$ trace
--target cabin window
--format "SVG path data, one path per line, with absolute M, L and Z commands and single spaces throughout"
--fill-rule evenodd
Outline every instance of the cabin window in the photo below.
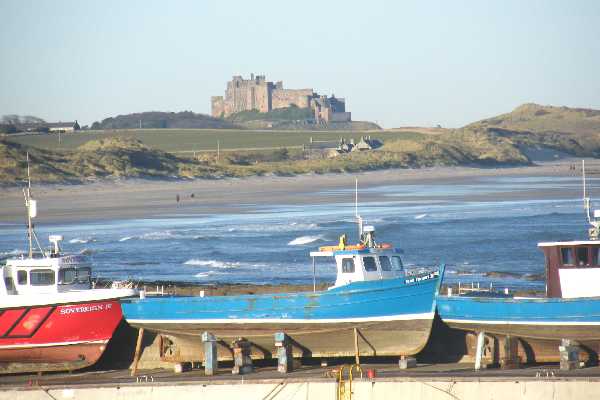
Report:
M 392 270 L 392 266 L 390 261 L 388 257 L 384 256 L 380 256 L 379 259 L 382 271 L 390 271 Z
M 30 271 L 30 279 L 31 285 L 37 286 L 52 285 L 55 283 L 55 274 L 53 270 L 49 269 L 37 269 Z
M 580 266 L 584 266 L 589 264 L 588 255 L 588 247 L 577 247 L 576 249 L 576 253 L 577 265 Z
M 573 265 L 574 263 L 573 252 L 572 248 L 561 248 L 561 252 L 562 264 L 565 265 Z
M 19 285 L 26 285 L 27 283 L 27 271 L 23 270 L 19 270 L 17 273 L 17 281 Z
M 377 266 L 374 257 L 363 257 L 363 262 L 365 270 L 366 271 L 368 272 L 377 271 Z
M 354 259 L 352 258 L 345 258 L 343 259 L 342 260 L 342 272 L 345 273 L 354 273 L 355 271 L 355 266 Z
M 77 271 L 77 279 L 78 283 L 89 283 L 90 281 L 91 273 L 91 269 L 88 267 L 84 267 L 82 268 L 78 268 Z
M 64 284 L 66 285 L 75 283 L 77 279 L 77 273 L 75 269 L 73 268 L 67 268 L 65 269 L 61 269 L 59 272 L 59 284 Z
M 394 256 L 392 257 L 391 258 L 391 262 L 394 270 L 400 271 L 403 270 L 403 265 L 400 257 L 398 256 Z
M 590 252 L 591 250 L 591 260 L 590 264 L 593 265 L 600 265 L 598 264 L 599 254 L 599 248 L 597 247 L 591 247 Z

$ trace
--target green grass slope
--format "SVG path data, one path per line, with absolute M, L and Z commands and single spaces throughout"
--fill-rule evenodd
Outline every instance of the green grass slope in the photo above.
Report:
M 557 150 L 574 156 L 585 157 L 600 157 L 600 110 L 562 107 L 544 106 L 530 103 L 519 106 L 512 112 L 469 124 L 466 129 L 491 135 L 509 140 L 521 148 L 547 148 Z
M 499 128 L 507 130 L 520 131 L 526 131 L 536 133 L 550 132 L 570 134 L 593 134 L 600 133 L 600 110 L 577 108 L 546 106 L 531 103 L 527 103 L 520 106 L 511 112 L 476 122 L 466 126 L 473 129 Z

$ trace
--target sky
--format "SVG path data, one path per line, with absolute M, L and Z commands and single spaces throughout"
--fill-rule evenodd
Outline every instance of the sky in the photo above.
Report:
M 0 0 L 0 114 L 34 115 L 49 121 L 80 121 L 82 125 L 120 114 L 147 111 L 185 111 L 210 114 L 210 96 L 224 94 L 226 83 L 234 75 L 265 74 L 270 81 L 283 81 L 286 88 L 313 88 L 316 92 L 345 98 L 354 120 L 372 120 L 387 128 L 405 126 L 432 126 L 457 127 L 509 111 L 526 102 L 550 105 L 600 109 L 600 1 L 509 0 L 395 1 L 368 0 L 238 1 L 218 0 L 170 1 Z

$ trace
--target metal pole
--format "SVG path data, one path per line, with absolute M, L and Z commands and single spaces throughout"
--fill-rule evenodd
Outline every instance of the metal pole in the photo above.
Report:
M 32 226 L 31 209 L 31 188 L 30 169 L 29 158 L 29 154 L 27 151 L 26 155 L 27 161 L 27 167 L 28 185 L 26 193 L 26 203 L 28 218 L 28 232 L 29 250 L 28 255 L 31 259 L 33 255 L 32 242 L 33 230 Z
M 360 365 L 359 351 L 358 340 L 358 332 L 357 328 L 354 328 L 354 338 L 355 356 L 355 363 L 356 365 Z
M 313 281 L 313 292 L 316 292 L 316 261 L 314 255 L 312 258 L 312 263 Z
M 220 158 L 220 142 L 221 141 L 217 140 L 217 162 L 219 162 Z

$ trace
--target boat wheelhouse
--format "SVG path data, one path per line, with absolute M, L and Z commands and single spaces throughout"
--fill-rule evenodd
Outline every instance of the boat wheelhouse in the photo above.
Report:
M 544 242 L 538 244 L 544 253 L 546 262 L 546 297 L 555 298 L 596 297 L 600 296 L 600 252 L 600 240 L 586 240 L 584 241 Z

